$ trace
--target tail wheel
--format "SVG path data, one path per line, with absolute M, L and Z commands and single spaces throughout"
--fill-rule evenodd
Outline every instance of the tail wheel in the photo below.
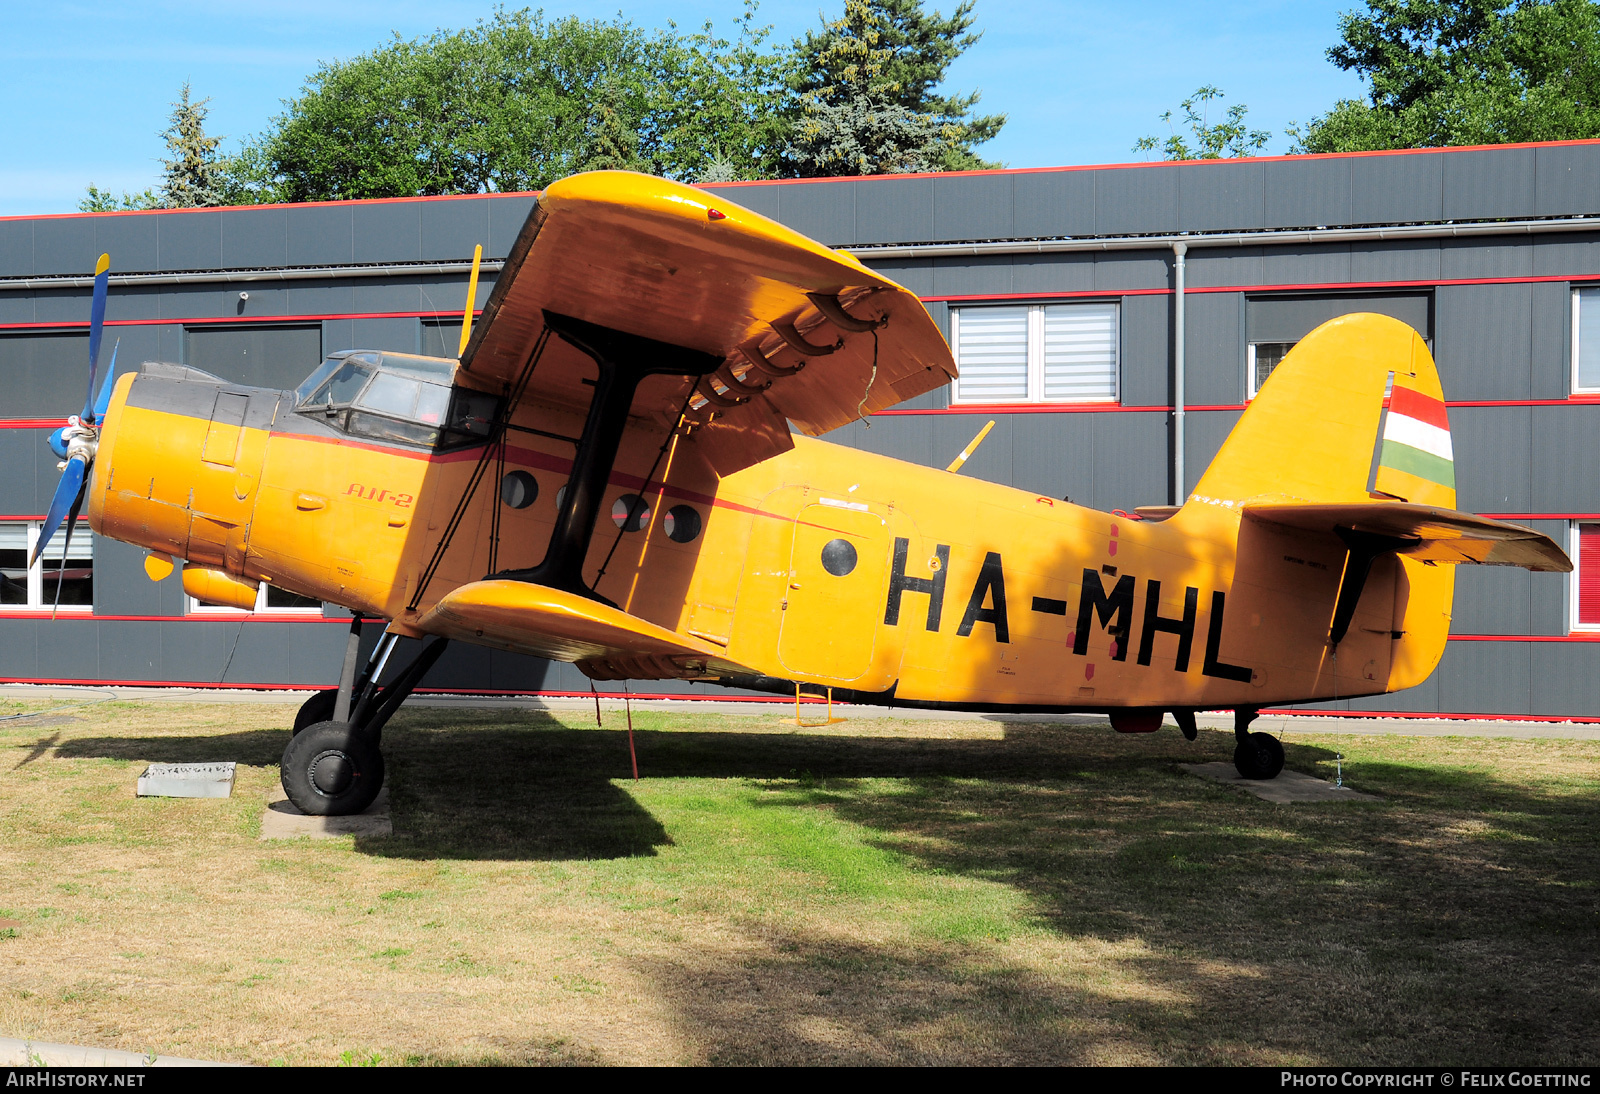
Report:
M 283 755 L 281 767 L 281 782 L 287 796 L 295 806 L 308 815 L 337 816 L 358 814 L 371 805 L 382 787 L 385 772 L 381 752 L 369 737 L 343 722 L 323 721 L 308 726 L 292 738 Z
M 1265 732 L 1251 732 L 1246 739 L 1238 742 L 1233 756 L 1236 769 L 1242 778 L 1256 780 L 1268 780 L 1277 777 L 1284 767 L 1285 755 L 1282 743 L 1275 737 Z
M 327 689 L 315 693 L 304 702 L 299 709 L 294 720 L 293 733 L 298 734 L 307 727 L 316 723 L 331 720 L 333 716 L 338 694 L 336 689 Z

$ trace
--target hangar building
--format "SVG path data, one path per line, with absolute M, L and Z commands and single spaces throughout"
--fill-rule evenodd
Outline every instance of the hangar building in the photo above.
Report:
M 1460 508 L 1534 526 L 1567 546 L 1579 568 L 1572 576 L 1464 566 L 1459 578 L 1452 638 L 1433 678 L 1404 694 L 1327 705 L 1368 711 L 1557 717 L 1600 717 L 1600 237 L 1600 141 L 1483 148 L 715 185 L 715 192 L 857 256 L 919 293 L 955 348 L 964 375 L 958 383 L 836 432 L 830 440 L 942 467 L 990 417 L 999 422 L 964 473 L 1108 510 L 1168 503 L 1196 481 L 1264 377 L 1297 340 L 1325 319 L 1357 309 L 1388 313 L 1414 326 L 1434 349 L 1450 404 Z M 51 620 L 55 562 L 27 570 L 25 557 L 58 476 L 44 437 L 83 402 L 91 268 L 102 250 L 113 256 L 108 336 L 120 340 L 118 371 L 155 359 L 185 363 L 245 384 L 295 387 L 327 352 L 354 347 L 453 355 L 473 244 L 482 242 L 492 275 L 535 200 L 525 194 L 0 219 L 0 678 L 12 681 L 302 687 L 335 682 L 349 615 L 269 589 L 251 614 L 189 602 L 176 579 L 147 580 L 140 550 L 80 533 L 68 561 L 62 609 Z M 588 682 L 574 668 L 486 650 L 453 648 L 427 679 L 433 689 L 587 694 Z M 726 696 L 720 688 L 652 683 L 649 691 Z

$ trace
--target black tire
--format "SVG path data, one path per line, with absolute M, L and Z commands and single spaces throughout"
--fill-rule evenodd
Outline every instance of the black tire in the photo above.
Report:
M 371 805 L 382 787 L 385 772 L 381 752 L 374 741 L 343 722 L 324 721 L 308 726 L 292 738 L 283 755 L 281 767 L 281 784 L 290 801 L 305 814 L 324 816 L 356 815 Z
M 315 693 L 304 702 L 299 709 L 294 720 L 293 733 L 298 734 L 308 726 L 332 719 L 337 699 L 337 689 L 327 689 Z
M 1237 743 L 1234 758 L 1235 767 L 1242 778 L 1256 780 L 1269 780 L 1278 776 L 1283 769 L 1285 758 L 1283 746 L 1277 738 L 1264 732 L 1251 732 L 1247 741 Z

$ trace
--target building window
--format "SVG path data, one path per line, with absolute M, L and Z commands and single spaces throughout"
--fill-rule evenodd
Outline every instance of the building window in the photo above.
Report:
M 1301 339 L 1322 324 L 1343 315 L 1359 312 L 1384 314 L 1403 322 L 1417 331 L 1432 352 L 1432 294 L 1408 293 L 1404 294 L 1271 295 L 1244 297 L 1244 387 L 1247 402 L 1256 396 L 1267 378 Z
M 84 521 L 76 527 L 70 545 L 66 544 L 65 528 L 58 529 L 54 540 L 41 558 L 30 568 L 27 563 L 39 535 L 40 522 L 0 522 L 0 611 L 34 611 L 51 609 L 57 602 L 57 583 L 61 611 L 93 611 L 93 538 Z M 63 546 L 67 549 L 66 559 L 62 557 Z
M 952 341 L 960 374 L 955 391 L 955 402 L 984 404 L 1030 402 L 1071 403 L 1115 401 L 1118 397 L 1119 329 L 1117 303 L 962 307 L 951 311 Z
M 1600 522 L 1573 522 L 1569 555 L 1576 564 L 1570 580 L 1570 629 L 1576 631 L 1600 631 Z
M 1572 387 L 1573 392 L 1600 392 L 1600 287 L 1574 289 L 1572 295 L 1572 360 L 1573 364 Z
M 1247 374 L 1247 398 L 1252 399 L 1258 394 L 1262 385 L 1270 374 L 1297 343 L 1279 341 L 1247 344 L 1246 370 Z
M 236 608 L 205 603 L 190 597 L 186 597 L 188 614 L 238 616 L 252 614 L 289 615 L 321 615 L 324 606 L 320 600 L 304 597 L 263 582 L 259 589 L 255 607 L 248 612 Z

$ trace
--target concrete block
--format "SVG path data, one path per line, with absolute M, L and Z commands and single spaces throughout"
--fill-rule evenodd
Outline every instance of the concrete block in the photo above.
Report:
M 269 802 L 263 817 L 260 840 L 270 840 L 302 838 L 331 838 L 343 836 L 389 836 L 393 831 L 389 808 L 389 791 L 385 787 L 366 811 L 359 815 L 332 817 L 310 816 L 302 813 L 278 791 L 279 797 Z
M 1234 785 L 1265 800 L 1280 804 L 1362 800 L 1375 801 L 1379 799 L 1373 795 L 1355 791 L 1348 787 L 1339 787 L 1320 779 L 1286 769 L 1272 780 L 1252 780 L 1241 777 L 1232 763 L 1218 761 L 1204 764 L 1185 764 L 1180 766 L 1199 777 L 1226 784 Z
M 206 763 L 150 764 L 137 782 L 137 795 L 141 797 L 152 796 L 202 798 L 225 798 L 231 796 L 236 766 L 234 762 Z

